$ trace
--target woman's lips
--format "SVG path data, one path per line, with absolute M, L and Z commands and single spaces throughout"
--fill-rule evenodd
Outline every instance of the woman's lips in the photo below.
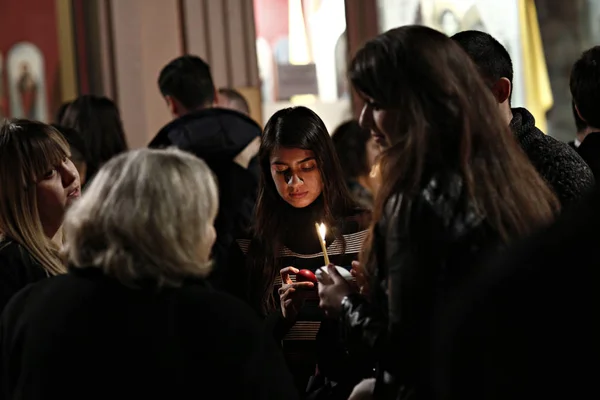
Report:
M 372 132 L 372 136 L 377 143 L 381 145 L 382 144 L 386 143 L 386 139 L 384 135 L 380 134 L 373 134 Z
M 80 196 L 80 188 L 76 188 L 68 194 L 68 197 L 71 198 L 76 198 Z
M 300 199 L 305 197 L 308 193 L 309 192 L 303 192 L 299 193 L 290 193 L 290 197 L 294 199 Z

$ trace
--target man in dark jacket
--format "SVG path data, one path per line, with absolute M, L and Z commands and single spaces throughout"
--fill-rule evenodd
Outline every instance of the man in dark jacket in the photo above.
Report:
M 192 153 L 206 162 L 217 178 L 219 185 L 219 211 L 215 224 L 217 240 L 213 249 L 213 257 L 215 261 L 214 282 L 219 286 L 219 271 L 227 266 L 229 249 L 233 242 L 250 226 L 256 197 L 259 177 L 259 168 L 256 156 L 260 143 L 261 127 L 247 116 L 235 111 L 213 107 L 217 104 L 217 96 L 209 65 L 197 56 L 186 55 L 173 60 L 166 65 L 160 73 L 158 84 L 174 120 L 161 129 L 149 144 L 151 148 L 174 146 Z
M 488 84 L 499 104 L 500 110 L 522 148 L 539 173 L 554 191 L 564 208 L 575 203 L 594 187 L 594 176 L 587 164 L 582 159 L 570 146 L 544 134 L 535 125 L 535 120 L 532 114 L 524 108 L 511 108 L 511 99 L 513 75 L 512 61 L 509 54 L 502 44 L 488 34 L 480 31 L 463 31 L 451 37 L 466 51 L 478 67 L 482 75 Z
M 575 119 L 578 126 L 577 145 L 577 151 L 582 158 L 586 161 L 591 168 L 597 180 L 600 179 L 600 115 L 597 110 L 600 106 L 600 46 L 596 46 L 584 52 L 580 58 L 574 65 L 571 73 L 570 82 L 570 89 L 573 99 L 573 106 Z M 584 129 L 579 129 L 583 123 Z

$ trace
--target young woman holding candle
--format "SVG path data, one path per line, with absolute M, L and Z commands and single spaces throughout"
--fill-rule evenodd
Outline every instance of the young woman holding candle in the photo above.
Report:
M 455 42 L 437 31 L 422 26 L 408 26 L 389 31 L 368 42 L 356 55 L 350 67 L 350 79 L 365 102 L 360 122 L 384 148 L 381 160 L 381 186 L 376 199 L 371 240 L 366 246 L 364 257 L 365 271 L 370 278 L 369 299 L 357 294 L 329 267 L 334 282 L 319 285 L 321 304 L 330 314 L 340 313 L 348 334 L 348 349 L 374 354 L 380 367 L 375 387 L 376 398 L 431 398 L 432 376 L 439 373 L 439 367 L 431 362 L 436 351 L 434 337 L 443 334 L 443 329 L 430 329 L 441 306 L 461 296 L 459 286 L 476 271 L 479 263 L 488 251 L 493 251 L 552 222 L 559 209 L 559 202 L 523 153 L 499 113 L 497 104 L 470 59 Z
M 265 317 L 277 340 L 282 342 L 283 350 L 300 392 L 305 393 L 311 377 L 309 390 L 316 399 L 313 388 L 317 387 L 330 398 L 347 398 L 354 382 L 362 376 L 359 367 L 348 363 L 339 341 L 337 321 L 325 319 L 325 315 L 318 307 L 318 297 L 315 284 L 311 282 L 295 282 L 295 276 L 302 268 L 314 272 L 325 264 L 324 257 L 315 223 L 323 224 L 326 230 L 325 241 L 330 262 L 348 269 L 357 257 L 367 233 L 371 213 L 357 207 L 345 185 L 344 179 L 331 138 L 323 122 L 314 112 L 303 106 L 281 110 L 274 114 L 265 127 L 259 154 L 261 177 L 254 230 L 248 239 L 237 240 L 245 260 L 232 264 L 229 273 L 234 273 L 225 288 L 244 298 L 261 314 Z M 333 382 L 337 383 L 335 393 L 330 392 Z M 241 267 L 238 271 L 233 271 L 234 266 Z M 242 283 L 236 289 L 235 282 Z

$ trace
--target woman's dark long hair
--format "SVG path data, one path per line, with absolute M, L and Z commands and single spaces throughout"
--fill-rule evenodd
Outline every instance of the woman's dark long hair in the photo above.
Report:
M 305 107 L 285 108 L 275 113 L 267 122 L 262 138 L 259 156 L 261 174 L 253 233 L 254 239 L 249 251 L 249 263 L 251 277 L 249 298 L 261 303 L 256 305 L 264 312 L 271 310 L 275 305 L 273 297 L 273 285 L 280 268 L 277 262 L 277 255 L 282 246 L 290 210 L 290 206 L 280 196 L 271 175 L 270 159 L 273 151 L 279 148 L 295 148 L 313 151 L 323 183 L 322 199 L 323 205 L 322 220 L 337 237 L 338 234 L 337 226 L 340 218 L 346 217 L 358 208 L 348 191 L 331 138 L 323 122 L 316 113 Z
M 454 170 L 462 176 L 466 192 L 481 214 L 505 242 L 527 234 L 553 220 L 559 209 L 558 200 L 524 154 L 507 125 L 500 116 L 497 103 L 469 57 L 456 43 L 440 32 L 421 26 L 406 26 L 391 30 L 373 39 L 358 51 L 350 66 L 349 77 L 354 87 L 359 93 L 372 99 L 379 107 L 395 116 L 395 128 L 387 132 L 390 142 L 381 159 L 381 184 L 375 203 L 373 224 L 381 218 L 385 205 L 395 193 L 402 193 L 406 199 L 417 194 L 428 170 Z M 368 273 L 375 266 L 368 243 L 363 255 Z
M 119 111 L 115 103 L 108 98 L 91 95 L 85 95 L 78 98 L 68 105 L 59 124 L 79 132 L 85 144 L 88 158 L 86 179 L 91 179 L 102 165 L 116 155 L 128 150 L 127 144 Z

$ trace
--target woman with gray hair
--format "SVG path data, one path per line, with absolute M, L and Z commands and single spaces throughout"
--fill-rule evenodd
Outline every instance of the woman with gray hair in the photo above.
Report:
M 241 301 L 211 289 L 204 279 L 210 271 L 210 251 L 216 237 L 213 225 L 218 206 L 217 185 L 207 165 L 200 159 L 178 150 L 156 150 L 142 149 L 123 154 L 105 164 L 80 200 L 69 210 L 64 223 L 65 246 L 63 251 L 70 270 L 67 274 L 29 286 L 16 295 L 7 307 L 0 323 L 0 398 L 70 399 L 147 398 L 181 399 L 195 396 L 208 398 L 295 399 L 292 380 L 272 338 L 266 334 L 252 311 Z

